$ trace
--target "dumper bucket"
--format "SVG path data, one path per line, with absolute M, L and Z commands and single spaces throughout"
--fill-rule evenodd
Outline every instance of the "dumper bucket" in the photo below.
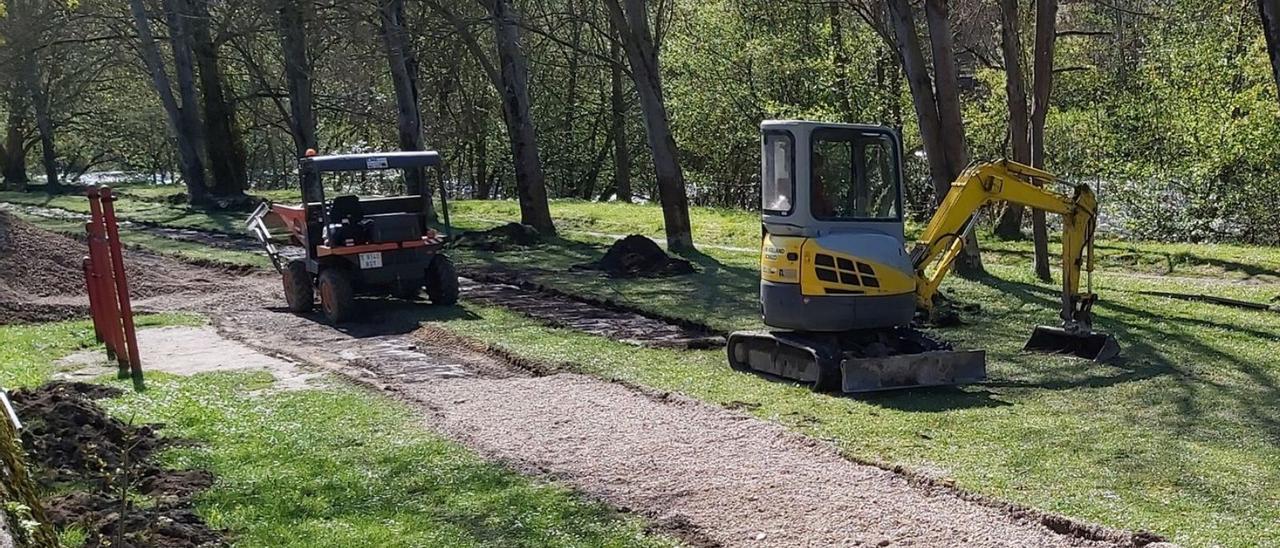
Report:
M 1115 338 L 1108 334 L 1097 332 L 1074 333 L 1058 327 L 1044 326 L 1037 326 L 1024 346 L 1023 351 L 1071 355 L 1099 362 L 1105 362 L 1119 355 L 1120 347 Z

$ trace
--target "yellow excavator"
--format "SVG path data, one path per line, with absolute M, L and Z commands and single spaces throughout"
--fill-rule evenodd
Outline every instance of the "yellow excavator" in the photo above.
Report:
M 853 393 L 905 388 L 975 383 L 986 380 L 985 351 L 959 351 L 910 326 L 918 311 L 931 311 L 940 285 L 960 252 L 981 206 L 1004 200 L 1063 216 L 1061 327 L 1036 326 L 1024 350 L 1068 354 L 1103 362 L 1120 354 L 1115 338 L 1093 330 L 1091 309 L 1097 299 L 1087 279 L 1093 271 L 1093 239 L 1097 215 L 1096 196 L 1087 185 L 1075 185 L 1070 196 L 1049 189 L 1058 179 L 1046 171 L 1009 161 L 974 164 L 960 175 L 909 253 L 904 232 L 902 143 L 895 131 L 881 126 L 792 121 L 762 122 L 762 233 L 760 301 L 763 320 L 771 331 L 731 333 L 726 346 L 731 367 L 813 384 L 814 390 Z

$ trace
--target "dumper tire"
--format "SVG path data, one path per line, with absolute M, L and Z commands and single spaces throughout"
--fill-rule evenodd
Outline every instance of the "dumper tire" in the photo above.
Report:
M 313 279 L 306 267 L 305 261 L 299 260 L 291 260 L 286 266 L 282 274 L 282 279 L 285 298 L 289 311 L 296 313 L 307 313 L 313 311 L 315 295 Z
M 354 293 L 350 273 L 345 269 L 338 267 L 330 267 L 321 271 L 319 278 L 319 286 L 321 299 L 321 307 L 326 319 L 331 323 L 336 324 L 345 322 L 350 318 L 355 308 Z
M 459 284 L 457 272 L 451 260 L 445 255 L 439 254 L 432 261 L 426 271 L 426 291 L 432 303 L 438 305 L 451 306 L 457 303 L 459 296 Z

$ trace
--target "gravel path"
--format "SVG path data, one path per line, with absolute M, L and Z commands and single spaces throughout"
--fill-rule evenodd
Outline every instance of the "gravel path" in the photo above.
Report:
M 424 411 L 424 423 L 486 456 L 532 474 L 552 478 L 611 505 L 650 519 L 658 529 L 700 546 L 1132 546 L 1132 535 L 1083 526 L 1064 519 L 976 500 L 947 488 L 922 485 L 892 472 L 846 460 L 825 444 L 789 432 L 782 427 L 729 410 L 676 396 L 658 396 L 587 376 L 517 367 L 439 329 L 411 330 L 423 306 L 388 301 L 357 326 L 339 331 L 307 318 L 261 308 L 249 308 L 220 315 L 219 331 L 254 346 L 326 367 L 363 383 L 389 391 Z

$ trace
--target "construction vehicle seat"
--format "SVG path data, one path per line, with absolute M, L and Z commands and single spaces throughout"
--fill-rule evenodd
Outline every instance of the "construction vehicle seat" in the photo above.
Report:
M 343 223 L 358 224 L 363 218 L 363 214 L 359 197 L 355 195 L 343 195 L 334 198 L 329 206 L 329 214 L 330 222 L 335 223 Z

